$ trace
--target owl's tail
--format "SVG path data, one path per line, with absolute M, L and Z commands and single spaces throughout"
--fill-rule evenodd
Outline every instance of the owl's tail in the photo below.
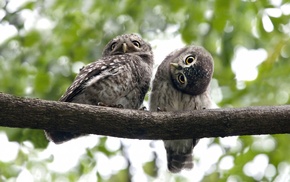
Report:
M 62 143 L 81 136 L 84 134 L 74 133 L 58 131 L 49 131 L 45 130 L 45 133 L 46 137 L 48 140 L 53 142 L 57 144 L 61 144 Z
M 193 167 L 193 159 L 192 152 L 194 147 L 197 143 L 199 139 L 188 139 L 184 140 L 170 140 L 164 141 L 165 146 L 167 154 L 167 162 L 168 170 L 173 173 L 177 173 L 181 171 L 183 169 L 192 169 Z
M 167 150 L 167 162 L 168 170 L 173 173 L 177 173 L 181 171 L 183 169 L 192 169 L 193 167 L 193 161 L 192 150 L 188 153 L 176 153 L 171 150 Z

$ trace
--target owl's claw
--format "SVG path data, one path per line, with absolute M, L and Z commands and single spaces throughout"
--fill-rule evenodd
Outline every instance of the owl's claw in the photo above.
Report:
M 124 106 L 120 104 L 116 104 L 118 105 L 112 106 L 113 107 L 120 108 L 124 108 Z
M 147 109 L 144 105 L 142 108 L 141 106 L 138 110 L 148 111 L 147 110 Z
M 157 112 L 166 112 L 166 108 L 162 109 L 159 107 L 157 107 Z
M 98 102 L 97 105 L 99 106 L 108 107 L 108 105 L 107 105 L 102 102 Z

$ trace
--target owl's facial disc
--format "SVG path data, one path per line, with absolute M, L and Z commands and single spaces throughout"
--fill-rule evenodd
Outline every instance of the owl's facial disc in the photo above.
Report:
M 191 53 L 192 54 L 187 54 L 184 56 L 179 57 L 172 63 L 170 63 L 170 69 L 172 80 L 174 84 L 177 89 L 191 95 L 197 95 L 205 91 L 207 88 L 211 78 L 212 72 L 212 65 L 210 60 L 204 59 L 197 54 Z
M 120 54 L 136 52 L 140 51 L 141 44 L 136 40 L 130 41 L 132 40 L 123 39 L 118 42 L 114 42 L 112 43 L 110 49 L 111 47 L 111 54 L 116 55 Z
M 188 69 L 192 69 L 194 66 L 197 60 L 196 57 L 196 55 L 190 54 L 183 57 L 180 57 L 178 63 L 170 63 L 171 71 L 173 73 L 174 77 L 173 79 L 177 87 L 181 89 L 185 89 L 186 88 L 188 84 L 188 80 L 187 76 L 192 76 L 187 74 L 188 73 Z
M 153 55 L 151 45 L 146 42 L 139 36 L 134 34 L 125 34 L 116 37 L 109 42 L 105 47 L 102 54 L 103 57 L 109 56 L 126 54 L 131 53 L 135 53 L 139 56 L 146 57 L 146 60 L 148 56 L 149 58 L 147 59 L 151 59 Z

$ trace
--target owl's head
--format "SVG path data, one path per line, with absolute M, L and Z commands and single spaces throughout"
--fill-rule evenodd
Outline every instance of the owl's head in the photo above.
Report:
M 118 55 L 130 53 L 148 53 L 152 55 L 152 49 L 149 43 L 145 42 L 141 37 L 135 34 L 125 34 L 116 37 L 109 42 L 105 47 L 103 53 L 103 57 L 106 56 Z
M 185 93 L 192 95 L 198 95 L 206 91 L 208 87 L 212 77 L 213 73 L 213 59 L 211 55 L 204 48 L 196 46 L 188 46 L 173 52 L 165 59 L 170 59 L 170 73 L 173 84 L 175 88 Z

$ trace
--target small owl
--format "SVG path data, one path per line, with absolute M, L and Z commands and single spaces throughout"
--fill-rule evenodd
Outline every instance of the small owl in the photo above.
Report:
M 214 106 L 209 94 L 209 86 L 213 73 L 213 60 L 210 54 L 206 50 L 201 47 L 195 46 L 188 46 L 170 53 L 159 66 L 152 84 L 152 91 L 150 95 L 149 105 L 150 111 L 156 111 L 160 110 L 165 111 L 185 111 L 207 109 Z M 199 139 L 195 138 L 193 139 L 171 140 L 164 140 L 164 145 L 167 153 L 168 171 L 175 173 L 180 172 L 183 168 L 187 169 L 191 169 L 193 166 L 192 152 L 194 147 L 197 143 Z
M 114 107 L 119 107 L 131 109 L 138 109 L 141 105 L 147 91 L 148 91 L 153 67 L 153 54 L 150 44 L 146 42 L 141 38 L 134 34 L 127 34 L 118 36 L 109 42 L 105 47 L 103 53 L 102 58 L 82 68 L 72 84 L 58 101 L 67 102 L 81 103 L 83 104 L 109 106 Z M 80 136 L 84 134 L 70 132 L 56 131 L 48 130 L 50 131 L 45 131 L 47 138 L 55 143 L 61 143 Z M 80 122 L 80 128 L 81 126 L 81 120 Z

